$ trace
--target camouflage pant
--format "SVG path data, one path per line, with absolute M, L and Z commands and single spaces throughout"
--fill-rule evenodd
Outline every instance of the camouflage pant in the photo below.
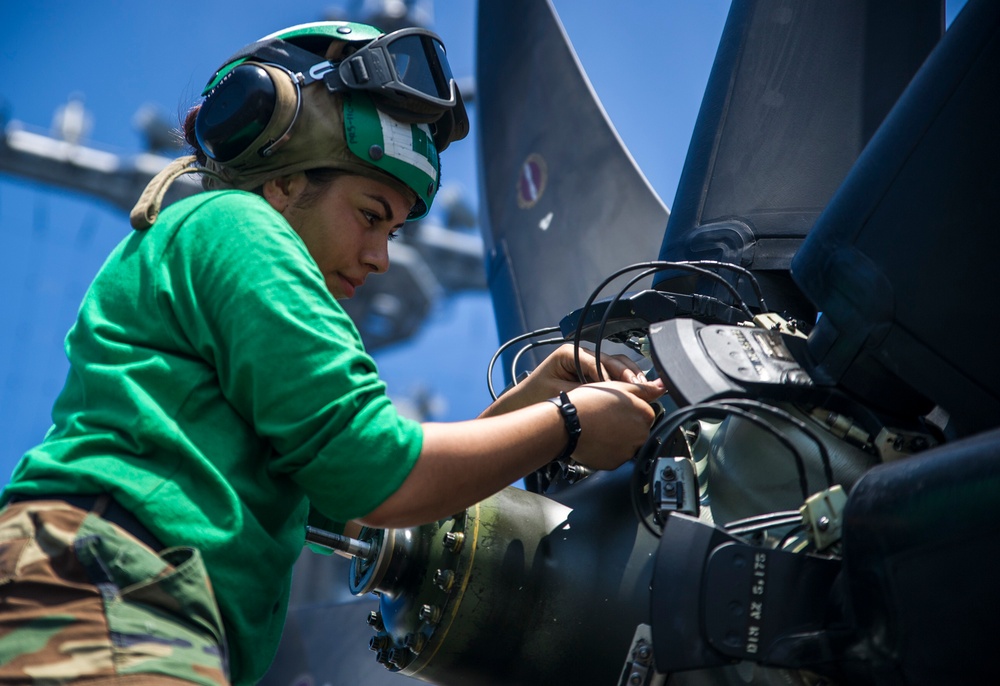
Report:
M 223 632 L 218 610 L 198 550 L 174 547 L 158 554 L 103 518 L 55 500 L 15 503 L 0 512 L 0 685 L 17 684 L 53 685 L 70 683 L 86 686 L 195 683 L 210 686 L 228 685 Z

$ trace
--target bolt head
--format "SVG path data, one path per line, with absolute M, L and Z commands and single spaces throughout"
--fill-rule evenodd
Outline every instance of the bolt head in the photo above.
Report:
M 432 605 L 426 604 L 421 607 L 417 617 L 422 621 L 429 624 L 434 624 L 438 622 L 440 618 L 440 609 Z
M 388 662 L 400 668 L 405 667 L 410 660 L 410 654 L 408 650 L 394 648 L 389 650 L 388 655 Z
M 433 582 L 437 587 L 446 592 L 450 590 L 454 582 L 455 574 L 452 570 L 446 569 L 437 569 L 434 575 Z
M 445 548 L 454 552 L 458 552 L 462 547 L 464 540 L 464 532 L 456 532 L 452 531 L 445 534 L 443 538 L 443 543 Z
M 423 634 L 417 633 L 411 633 L 406 636 L 404 640 L 404 644 L 412 653 L 416 655 L 420 653 L 426 643 L 426 638 Z

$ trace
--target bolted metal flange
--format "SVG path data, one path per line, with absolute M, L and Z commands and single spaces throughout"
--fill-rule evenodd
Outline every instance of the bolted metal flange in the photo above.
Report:
M 444 534 L 443 541 L 444 547 L 452 552 L 456 553 L 460 551 L 464 542 L 465 536 L 463 532 L 458 532 L 452 531 Z
M 420 633 L 410 633 L 412 634 L 407 634 L 404 640 L 404 645 L 412 652 L 417 655 L 421 652 L 426 645 L 427 641 L 427 637 Z
M 399 668 L 405 667 L 412 660 L 412 655 L 408 649 L 398 648 L 391 648 L 388 652 L 388 662 Z
M 433 582 L 440 590 L 447 592 L 452 588 L 455 578 L 455 572 L 449 569 L 437 569 L 434 574 Z
M 436 624 L 440 621 L 441 615 L 441 611 L 439 607 L 434 605 L 425 604 L 421 608 L 418 614 L 420 620 L 428 624 Z

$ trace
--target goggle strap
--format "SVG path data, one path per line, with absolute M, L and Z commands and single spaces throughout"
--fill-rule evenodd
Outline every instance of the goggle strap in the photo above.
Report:
M 300 86 L 305 86 L 322 79 L 330 92 L 341 92 L 352 89 L 379 91 L 382 96 L 395 100 L 403 100 L 405 96 L 394 94 L 395 89 L 384 84 L 372 83 L 368 68 L 367 60 L 384 59 L 381 49 L 392 42 L 386 38 L 397 39 L 401 33 L 414 33 L 430 36 L 439 41 L 435 35 L 422 30 L 405 29 L 384 36 L 370 43 L 353 55 L 346 57 L 338 63 L 332 63 L 326 60 L 318 60 L 316 54 L 280 39 L 264 39 L 243 47 L 228 58 L 205 87 L 201 95 L 206 95 L 219 81 L 221 73 L 229 67 L 247 60 L 278 65 L 300 76 Z M 350 72 L 351 80 L 345 79 L 339 73 L 339 66 Z M 445 104 L 433 103 L 439 107 L 451 107 Z M 387 69 L 387 65 L 383 65 L 382 70 Z
M 245 47 L 226 60 L 223 65 L 215 74 L 205 90 L 214 85 L 220 73 L 232 64 L 250 59 L 258 62 L 273 63 L 285 68 L 294 74 L 301 74 L 303 80 L 301 85 L 307 85 L 324 77 L 328 70 L 321 70 L 318 76 L 313 76 L 314 68 L 324 65 L 334 66 L 328 61 L 319 59 L 316 54 L 279 39 L 270 39 L 256 42 Z

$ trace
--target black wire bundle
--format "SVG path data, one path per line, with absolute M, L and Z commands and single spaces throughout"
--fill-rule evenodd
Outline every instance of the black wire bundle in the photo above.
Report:
M 638 454 L 640 460 L 653 460 L 660 445 L 668 436 L 688 422 L 703 418 L 724 419 L 731 415 L 740 417 L 764 429 L 769 433 L 790 452 L 795 461 L 803 502 L 811 495 L 809 489 L 804 459 L 798 448 L 773 424 L 753 412 L 766 413 L 779 418 L 793 425 L 815 443 L 819 451 L 828 488 L 835 484 L 829 452 L 817 433 L 804 422 L 783 409 L 757 401 L 746 399 L 732 398 L 692 405 L 678 409 L 657 424 Z M 734 534 L 743 535 L 778 526 L 801 524 L 801 514 L 797 511 L 784 511 L 761 515 L 729 523 L 723 527 Z M 652 533 L 658 537 L 658 533 L 640 516 L 641 520 Z
M 517 385 L 518 381 L 517 368 L 518 363 L 522 355 L 529 350 L 546 345 L 556 345 L 565 343 L 565 339 L 561 337 L 556 338 L 550 338 L 532 342 L 522 347 L 515 355 L 511 363 L 511 368 L 510 372 L 513 385 Z
M 752 320 L 753 314 L 735 287 L 719 274 L 711 271 L 705 267 L 726 269 L 737 273 L 737 285 L 739 276 L 746 276 L 750 281 L 762 312 L 768 310 L 759 284 L 750 271 L 742 267 L 724 262 L 704 260 L 688 262 L 653 261 L 634 264 L 620 269 L 602 281 L 593 291 L 582 309 L 574 336 L 574 361 L 578 377 L 581 383 L 586 382 L 579 359 L 579 352 L 586 315 L 602 290 L 617 277 L 632 271 L 644 270 L 642 273 L 628 281 L 607 306 L 601 320 L 596 338 L 595 354 L 599 359 L 601 343 L 609 315 L 615 305 L 632 285 L 643 278 L 658 272 L 674 269 L 695 273 L 709 278 L 723 285 L 740 309 Z M 604 380 L 600 365 L 598 365 L 598 381 Z
M 790 453 L 795 462 L 803 502 L 810 496 L 805 463 L 801 452 L 776 426 L 759 415 L 765 414 L 784 420 L 812 440 L 818 448 L 828 488 L 835 484 L 828 450 L 816 432 L 804 422 L 785 410 L 759 401 L 742 398 L 727 398 L 680 408 L 657 423 L 637 457 L 639 462 L 655 460 L 657 451 L 663 440 L 687 422 L 702 418 L 724 419 L 729 416 L 737 416 L 767 431 Z M 748 278 L 762 312 L 768 311 L 759 283 L 749 270 L 726 262 L 703 260 L 681 262 L 655 261 L 637 263 L 618 270 L 605 279 L 594 289 L 581 310 L 573 337 L 575 370 L 581 383 L 589 381 L 583 373 L 579 352 L 587 314 L 603 289 L 615 279 L 629 272 L 640 271 L 619 290 L 605 308 L 597 329 L 595 356 L 600 361 L 601 341 L 611 313 L 615 306 L 635 283 L 655 273 L 668 270 L 685 271 L 707 277 L 722 285 L 733 298 L 733 306 L 738 307 L 752 321 L 753 314 L 737 290 L 740 277 Z M 793 526 L 792 532 L 801 529 L 801 514 L 797 511 L 781 511 L 747 518 L 728 523 L 723 528 L 736 535 L 745 535 L 780 526 Z M 497 399 L 492 380 L 493 367 L 503 352 L 516 343 L 561 331 L 558 326 L 543 328 L 514 337 L 500 346 L 491 359 L 487 371 L 488 389 L 493 400 Z M 562 343 L 566 339 L 557 337 L 532 342 L 520 349 L 512 361 L 511 376 L 516 385 L 518 362 L 522 354 L 535 347 Z M 732 284 L 711 268 L 736 272 L 736 286 Z M 640 521 L 656 536 L 660 536 L 637 510 Z M 605 380 L 599 362 L 597 366 L 598 381 Z
M 578 378 L 582 384 L 588 381 L 582 371 L 579 354 L 584 324 L 587 313 L 603 289 L 616 278 L 631 271 L 645 270 L 632 279 L 619 291 L 606 309 L 599 325 L 595 352 L 595 356 L 600 359 L 601 340 L 612 308 L 636 282 L 657 272 L 676 269 L 706 276 L 723 285 L 743 312 L 752 320 L 753 315 L 735 286 L 708 268 L 723 269 L 737 273 L 737 287 L 739 283 L 739 277 L 744 276 L 749 280 L 762 312 L 768 311 L 760 286 L 752 272 L 740 266 L 720 261 L 703 260 L 678 262 L 656 261 L 637 263 L 620 269 L 605 279 L 593 291 L 581 311 L 580 318 L 573 338 L 574 350 L 574 361 Z M 497 399 L 492 379 L 493 368 L 503 352 L 516 343 L 540 336 L 561 331 L 557 325 L 525 333 L 510 339 L 500 346 L 491 359 L 487 371 L 487 384 L 492 401 Z M 533 342 L 519 351 L 512 364 L 512 379 L 516 380 L 516 364 L 522 354 L 530 349 L 544 345 L 552 345 L 565 341 L 561 338 Z M 598 381 L 604 381 L 603 371 L 598 363 Z
M 513 345 L 519 342 L 540 336 L 546 335 L 561 331 L 557 325 L 553 327 L 547 327 L 530 332 L 525 333 L 508 340 L 498 348 L 490 360 L 487 371 L 487 383 L 491 399 L 495 401 L 498 397 L 494 389 L 492 378 L 493 370 L 496 362 L 504 351 Z M 540 341 L 538 345 L 543 344 Z M 561 338 L 558 342 L 562 342 Z

